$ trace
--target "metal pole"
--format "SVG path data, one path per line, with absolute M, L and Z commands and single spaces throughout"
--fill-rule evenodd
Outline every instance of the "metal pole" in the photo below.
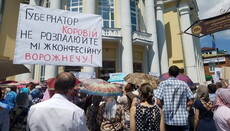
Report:
M 216 49 L 215 50 L 217 54 L 216 56 L 217 60 L 217 64 L 219 67 L 219 60 L 218 51 L 216 47 L 216 43 L 215 39 L 214 34 L 211 34 L 212 38 L 212 47 Z

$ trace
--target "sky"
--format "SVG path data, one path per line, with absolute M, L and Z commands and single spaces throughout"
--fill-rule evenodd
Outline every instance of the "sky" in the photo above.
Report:
M 203 19 L 210 18 L 221 14 L 221 11 L 219 10 L 229 10 L 230 12 L 230 0 L 196 0 L 199 10 L 198 14 L 200 19 L 202 20 Z M 227 30 L 214 33 L 214 35 L 216 43 L 216 47 L 220 49 L 218 50 L 227 50 L 228 54 L 230 54 L 230 29 Z M 201 47 L 212 47 L 212 40 L 210 36 L 211 35 L 208 35 L 201 38 L 200 37 L 200 41 Z

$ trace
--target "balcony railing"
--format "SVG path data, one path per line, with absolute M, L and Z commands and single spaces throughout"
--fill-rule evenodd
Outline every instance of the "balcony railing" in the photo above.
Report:
M 102 35 L 103 39 L 121 39 L 121 28 L 103 28 L 102 33 Z
M 153 44 L 153 41 L 151 36 L 153 35 L 145 32 L 141 32 L 135 31 L 133 33 L 133 42 L 139 44 L 147 44 L 148 45 Z

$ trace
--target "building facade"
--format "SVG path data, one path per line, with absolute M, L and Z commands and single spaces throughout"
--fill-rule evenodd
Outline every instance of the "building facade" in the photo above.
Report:
M 97 77 L 107 79 L 109 73 L 122 72 L 126 73 L 141 72 L 147 73 L 151 72 L 159 74 L 159 75 L 168 71 L 168 67 L 172 65 L 176 65 L 196 83 L 205 81 L 202 57 L 201 55 L 199 39 L 189 35 L 180 33 L 190 27 L 190 25 L 198 19 L 198 9 L 195 0 L 31 0 L 27 0 L 28 4 L 52 8 L 62 9 L 84 13 L 91 13 L 101 15 L 103 19 L 102 42 L 102 48 L 103 66 L 98 68 L 86 67 L 65 67 L 36 65 L 26 65 L 32 72 L 29 74 L 25 74 L 16 76 L 17 80 L 32 78 L 38 80 L 44 80 L 56 76 L 57 73 L 63 71 L 71 71 L 96 72 Z M 13 55 L 15 43 L 17 19 L 19 5 L 20 2 L 25 2 L 23 0 L 17 3 L 12 0 L 6 0 L 4 3 L 4 10 L 2 20 L 0 27 L 1 32 L 0 37 L 1 46 L 0 51 L 0 56 L 5 56 L 13 58 Z M 9 24 L 10 11 L 6 11 L 6 8 L 14 8 L 12 14 L 17 12 L 14 16 L 15 21 L 11 23 L 10 31 L 6 25 Z M 11 38 L 7 38 L 9 34 L 13 34 Z M 12 7 L 7 7 L 10 3 Z
M 203 47 L 201 50 L 202 50 L 202 54 L 204 66 L 205 76 L 206 80 L 208 81 L 214 78 L 212 78 L 212 75 L 216 74 L 215 73 L 215 68 L 218 67 L 216 68 L 226 67 L 230 67 L 230 55 L 228 54 L 227 54 L 226 50 L 218 50 L 218 48 Z

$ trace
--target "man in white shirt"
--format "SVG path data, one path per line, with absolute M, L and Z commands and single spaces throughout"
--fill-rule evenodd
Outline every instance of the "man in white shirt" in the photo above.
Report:
M 84 111 L 80 108 L 71 102 L 66 98 L 70 95 L 74 88 L 76 82 L 76 78 L 75 77 L 72 73 L 67 72 L 63 72 L 59 74 L 58 74 L 56 78 L 55 87 L 55 92 L 54 96 L 50 99 L 32 106 L 28 114 L 28 121 L 27 119 L 28 128 L 32 131 L 87 131 L 87 127 L 86 124 Z

